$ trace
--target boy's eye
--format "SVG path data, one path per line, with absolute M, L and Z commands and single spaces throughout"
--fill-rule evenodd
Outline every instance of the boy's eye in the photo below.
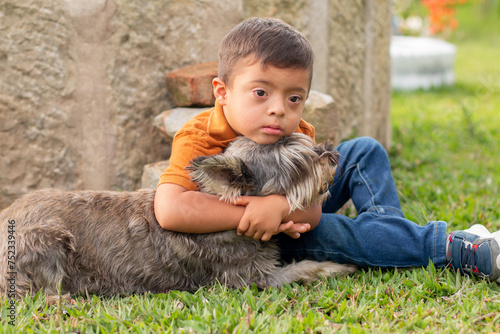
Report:
M 257 90 L 256 89 L 255 94 L 260 97 L 264 97 L 266 94 L 267 93 L 263 90 Z
M 299 103 L 302 99 L 301 97 L 297 96 L 291 96 L 289 100 L 293 103 Z

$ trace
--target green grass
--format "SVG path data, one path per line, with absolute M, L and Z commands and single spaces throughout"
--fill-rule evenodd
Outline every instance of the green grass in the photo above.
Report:
M 104 333 L 119 332 L 142 333 L 255 333 L 260 332 L 283 333 L 305 333 L 440 332 L 461 333 L 484 332 L 500 332 L 500 285 L 462 276 L 445 269 L 436 269 L 431 265 L 426 268 L 381 271 L 377 269 L 356 272 L 353 276 L 330 278 L 310 285 L 292 284 L 279 289 L 260 291 L 255 288 L 229 290 L 217 284 L 192 293 L 173 291 L 166 294 L 108 298 L 78 297 L 60 305 L 47 305 L 43 294 L 17 302 L 15 327 L 8 324 L 7 300 L 0 309 L 0 333 L 34 333 L 45 332 Z M 393 143 L 390 154 L 404 210 L 409 218 L 423 224 L 429 220 L 446 220 L 452 229 L 466 228 L 474 223 L 481 223 L 495 230 L 500 229 L 500 202 L 499 198 L 500 152 L 500 76 L 500 13 L 495 10 L 488 17 L 480 16 L 474 6 L 465 6 L 459 15 L 462 25 L 451 40 L 458 45 L 456 86 L 426 92 L 394 93 L 392 107 Z
M 276 289 L 261 291 L 255 288 L 248 288 L 241 291 L 229 290 L 219 285 L 203 288 L 192 294 L 174 291 L 167 294 L 134 296 L 123 298 L 100 299 L 94 296 L 77 298 L 61 306 L 47 306 L 43 295 L 19 302 L 17 313 L 16 328 L 3 323 L 0 331 L 5 333 L 32 332 L 56 333 L 61 332 L 102 333 L 121 332 L 142 333 L 161 332 L 174 333 L 249 333 L 253 332 L 292 333 L 308 332 L 313 333 L 344 332 L 348 333 L 377 332 L 437 332 L 498 331 L 500 300 L 497 288 L 486 282 L 459 276 L 449 271 L 436 270 L 431 265 L 427 269 L 403 270 L 369 270 L 349 277 L 331 278 L 308 286 L 295 284 Z M 6 315 L 2 309 L 2 318 Z
M 462 29 L 451 39 L 458 47 L 456 63 L 456 86 L 433 90 L 428 92 L 394 93 L 392 103 L 393 146 L 391 155 L 394 175 L 401 193 L 402 204 L 409 218 L 419 222 L 438 219 L 448 221 L 452 227 L 463 228 L 473 223 L 480 223 L 500 230 L 500 200 L 499 196 L 500 148 L 499 144 L 500 108 L 500 34 L 500 15 L 484 16 L 477 7 L 467 6 L 459 14 Z M 477 26 L 479 31 L 474 34 L 470 31 Z
M 425 270 L 384 271 L 370 270 L 350 277 L 332 278 L 307 286 L 295 284 L 276 289 L 261 291 L 255 288 L 248 288 L 241 291 L 229 290 L 219 285 L 201 289 L 195 293 L 171 292 L 167 294 L 134 296 L 123 298 L 100 299 L 96 297 L 78 298 L 62 306 L 47 306 L 43 295 L 19 302 L 16 328 L 3 324 L 2 332 L 8 333 L 27 332 L 66 332 L 105 333 L 118 332 L 149 333 L 153 332 L 184 333 L 248 333 L 253 332 L 292 333 L 310 332 L 314 333 L 343 332 L 356 333 L 367 332 L 422 331 L 432 332 L 441 331 L 454 332 L 483 329 L 488 331 L 499 330 L 498 326 L 500 302 L 498 291 L 485 282 L 462 277 L 448 271 L 436 270 L 431 266 Z

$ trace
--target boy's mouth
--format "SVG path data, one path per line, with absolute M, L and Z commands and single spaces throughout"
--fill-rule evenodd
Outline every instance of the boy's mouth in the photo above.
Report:
M 265 131 L 263 132 L 270 135 L 279 135 L 283 133 L 283 130 L 278 126 L 265 126 L 261 128 Z

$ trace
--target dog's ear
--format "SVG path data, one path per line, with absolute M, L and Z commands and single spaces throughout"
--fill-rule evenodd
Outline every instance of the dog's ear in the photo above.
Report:
M 317 154 L 319 159 L 323 159 L 323 161 L 328 161 L 328 162 L 330 166 L 336 166 L 339 160 L 339 155 L 332 142 L 328 140 L 325 143 L 321 144 L 314 145 L 313 149 L 316 154 Z
M 193 182 L 198 185 L 201 191 L 212 194 L 222 196 L 222 200 L 231 201 L 236 200 L 239 196 L 255 192 L 255 177 L 251 171 L 242 159 L 229 155 L 220 154 L 212 156 L 204 157 L 204 156 L 193 159 L 187 169 L 190 173 Z

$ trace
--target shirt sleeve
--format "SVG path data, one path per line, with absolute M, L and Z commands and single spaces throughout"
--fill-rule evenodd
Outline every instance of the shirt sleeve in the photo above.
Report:
M 179 185 L 189 190 L 198 190 L 198 188 L 191 180 L 189 173 L 186 169 L 194 158 L 201 156 L 207 156 L 217 154 L 222 152 L 223 148 L 209 136 L 203 133 L 196 133 L 196 131 L 180 131 L 175 137 L 172 146 L 170 161 L 170 165 L 161 175 L 158 185 L 165 183 L 170 183 Z

